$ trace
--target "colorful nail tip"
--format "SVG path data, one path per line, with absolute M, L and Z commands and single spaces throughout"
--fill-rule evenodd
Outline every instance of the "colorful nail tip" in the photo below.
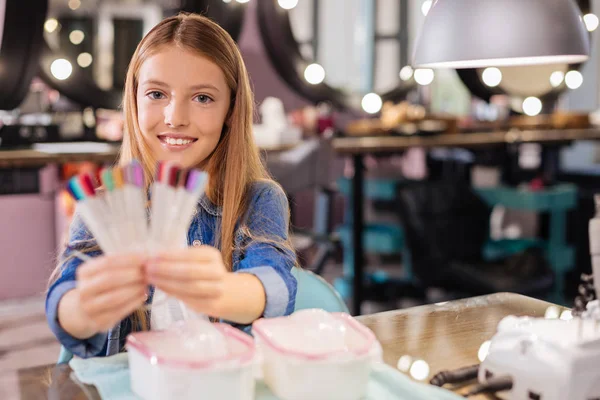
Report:
M 74 176 L 76 177 L 71 178 L 68 183 L 69 192 L 72 194 L 75 199 L 79 201 L 84 199 L 85 198 L 85 194 L 80 185 L 78 176 Z
M 103 186 L 105 190 L 109 191 L 113 191 L 115 187 L 114 183 L 112 170 L 109 168 L 104 168 L 101 170 L 100 177 Z
M 181 169 L 179 172 L 178 180 L 177 183 L 177 187 L 181 187 L 185 188 L 189 174 L 190 170 L 188 169 Z
M 197 169 L 194 169 L 189 172 L 186 187 L 187 190 L 192 192 L 196 191 L 202 187 L 207 177 L 206 173 Z
M 87 174 L 82 174 L 80 178 L 81 186 L 83 189 L 86 195 L 91 197 L 95 195 L 95 189 L 93 181 L 91 175 L 86 173 Z
M 180 169 L 177 165 L 173 165 L 170 169 L 169 171 L 167 184 L 170 186 L 175 187 L 177 184 Z
M 156 166 L 155 177 L 156 181 L 159 182 L 162 180 L 163 168 L 163 164 L 165 164 L 161 161 L 159 161 Z
M 120 188 L 123 187 L 124 181 L 123 173 L 122 168 L 118 167 L 114 167 L 112 171 L 113 171 L 113 177 L 114 183 L 116 188 Z
M 137 182 L 136 171 L 136 165 L 132 164 L 129 164 L 126 168 L 127 184 L 134 186 L 138 186 Z
M 142 167 L 139 163 L 137 164 L 132 166 L 133 174 L 133 184 L 138 187 L 142 188 L 144 183 L 144 172 Z
M 81 199 L 73 189 L 71 185 L 71 181 L 68 181 L 65 185 L 64 187 L 65 189 L 73 199 L 77 201 L 81 200 Z

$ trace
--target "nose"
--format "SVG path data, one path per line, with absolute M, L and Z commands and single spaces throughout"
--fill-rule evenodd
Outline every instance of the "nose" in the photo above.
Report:
M 168 126 L 174 128 L 183 126 L 187 126 L 189 122 L 189 112 L 188 105 L 186 101 L 181 101 L 174 98 L 164 109 L 164 123 Z

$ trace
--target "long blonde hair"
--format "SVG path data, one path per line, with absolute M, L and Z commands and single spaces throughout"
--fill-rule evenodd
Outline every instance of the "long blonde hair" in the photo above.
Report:
M 195 14 L 182 13 L 165 19 L 153 28 L 141 41 L 132 57 L 126 77 L 123 100 L 124 122 L 124 136 L 118 163 L 124 165 L 135 159 L 141 163 L 145 173 L 147 189 L 151 184 L 155 171 L 156 161 L 143 137 L 138 122 L 137 95 L 139 71 L 143 62 L 169 44 L 205 56 L 219 66 L 222 70 L 231 93 L 231 103 L 220 140 L 212 154 L 202 163 L 202 167 L 210 176 L 207 191 L 208 199 L 216 205 L 222 207 L 222 217 L 217 240 L 225 265 L 231 270 L 236 224 L 247 211 L 249 202 L 249 189 L 251 184 L 258 181 L 270 179 L 262 163 L 258 149 L 254 142 L 252 130 L 254 102 L 247 71 L 240 52 L 235 42 L 227 32 L 217 24 L 206 17 Z M 136 310 L 133 316 L 133 325 L 145 330 L 148 324 L 145 309 Z M 293 252 L 290 238 L 278 244 Z M 287 217 L 289 221 L 289 208 Z
M 207 195 L 211 202 L 222 207 L 222 217 L 219 242 L 222 254 L 226 264 L 230 269 L 233 249 L 233 237 L 236 223 L 246 210 L 248 201 L 248 188 L 251 183 L 268 178 L 253 138 L 252 129 L 254 101 L 245 64 L 235 42 L 227 32 L 216 23 L 205 17 L 195 14 L 180 13 L 179 15 L 167 18 L 153 28 L 139 44 L 131 60 L 126 78 L 123 105 L 125 120 L 125 132 L 119 162 L 122 166 L 137 158 L 145 170 L 147 179 L 146 186 L 151 183 L 149 179 L 154 173 L 156 162 L 143 138 L 138 122 L 137 105 L 138 74 L 142 63 L 166 45 L 174 45 L 186 50 L 200 54 L 217 64 L 222 70 L 231 93 L 231 103 L 220 140 L 214 151 L 204 163 L 203 167 L 210 177 L 208 186 Z

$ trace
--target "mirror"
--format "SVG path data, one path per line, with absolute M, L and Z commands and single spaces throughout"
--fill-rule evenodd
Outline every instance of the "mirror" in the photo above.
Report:
M 48 18 L 43 25 L 44 29 L 45 43 L 42 56 L 40 60 L 41 76 L 46 83 L 67 97 L 85 107 L 116 109 L 120 106 L 124 82 L 129 62 L 139 42 L 147 32 L 164 18 L 182 11 L 200 13 L 208 16 L 220 23 L 236 40 L 240 33 L 245 5 L 235 2 L 226 3 L 214 0 L 130 0 L 126 1 L 106 0 L 49 0 Z
M 0 89 L 0 110 L 11 110 L 19 106 L 28 92 L 30 84 L 37 71 L 37 65 L 36 61 L 39 56 L 43 40 L 42 29 L 47 9 L 47 0 L 35 0 L 27 2 L 0 0 Z
M 408 63 L 413 35 L 409 31 L 409 21 L 413 19 L 412 13 L 421 13 L 420 7 L 412 7 L 418 1 L 396 0 L 378 0 L 367 2 L 360 0 L 303 0 L 266 0 L 258 2 L 257 11 L 262 39 L 272 64 L 289 86 L 301 95 L 314 102 L 330 101 L 340 109 L 373 111 L 374 107 L 365 107 L 365 102 L 393 100 L 402 100 L 415 86 L 412 71 L 402 79 L 399 73 Z
M 319 64 L 327 71 L 336 71 L 325 75 L 324 82 L 333 87 L 342 91 L 363 93 L 374 92 L 382 93 L 394 89 L 398 83 L 399 72 L 403 66 L 408 64 L 409 38 L 407 33 L 408 21 L 408 2 L 398 0 L 367 2 L 359 0 L 330 0 L 326 1 L 300 1 L 289 13 L 293 36 L 298 44 L 303 57 Z M 330 28 L 335 20 L 335 29 Z M 367 36 L 373 37 L 371 42 Z

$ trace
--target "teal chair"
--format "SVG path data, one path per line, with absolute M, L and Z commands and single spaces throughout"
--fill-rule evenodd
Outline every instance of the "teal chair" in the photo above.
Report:
M 349 313 L 348 307 L 341 297 L 331 285 L 320 276 L 310 271 L 298 268 L 293 268 L 292 272 L 298 283 L 298 287 L 296 296 L 295 311 L 299 310 L 315 308 L 323 309 L 329 312 L 342 312 Z M 74 355 L 63 347 L 61 348 L 58 360 L 58 364 L 68 363 Z
M 297 268 L 293 268 L 292 272 L 298 283 L 295 307 L 295 311 L 304 309 L 317 308 L 323 309 L 329 312 L 342 312 L 349 313 L 346 303 L 332 286 L 320 276 L 307 270 Z
M 57 364 L 65 364 L 69 362 L 72 358 L 73 356 L 74 355 L 63 346 L 61 346 L 60 353 L 58 359 Z

